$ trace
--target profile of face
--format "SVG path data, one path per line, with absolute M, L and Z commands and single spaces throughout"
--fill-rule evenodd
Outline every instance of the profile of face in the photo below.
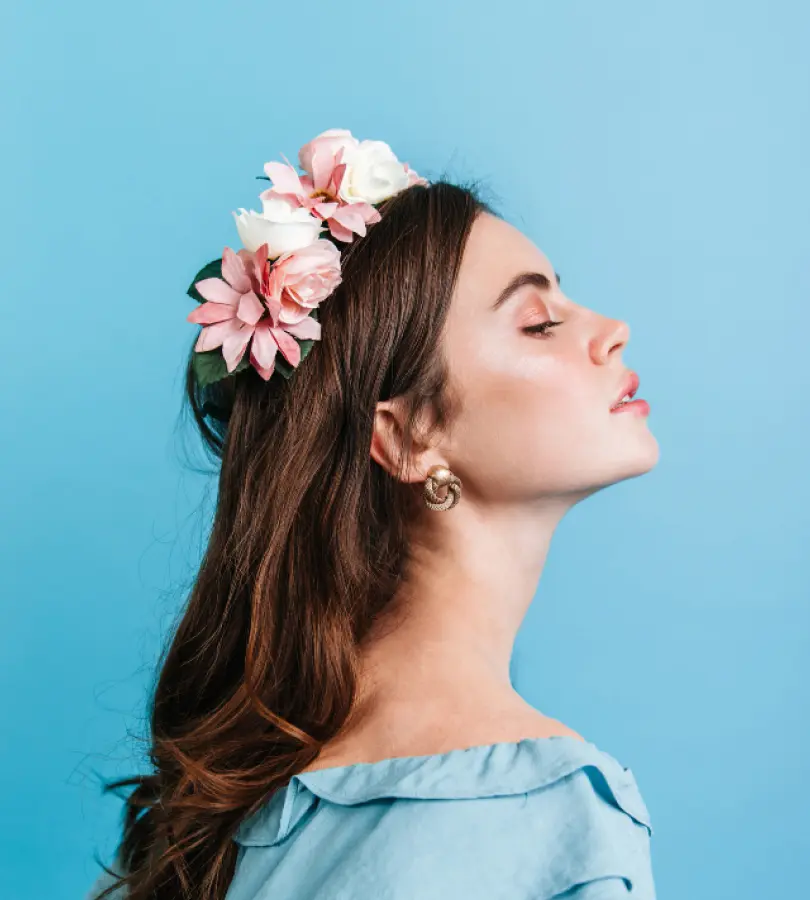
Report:
M 629 338 L 629 325 L 575 303 L 563 291 L 553 267 L 542 251 L 519 230 L 496 216 L 484 212 L 477 217 L 468 238 L 442 339 L 452 388 L 462 403 L 448 434 L 442 435 L 418 460 L 422 478 L 431 464 L 446 464 L 462 479 L 464 499 L 488 504 L 557 500 L 571 505 L 603 487 L 648 472 L 658 460 L 658 445 L 648 426 L 648 411 L 643 404 L 611 413 L 633 371 L 622 358 Z M 536 327 L 549 320 L 559 323 L 541 331 Z

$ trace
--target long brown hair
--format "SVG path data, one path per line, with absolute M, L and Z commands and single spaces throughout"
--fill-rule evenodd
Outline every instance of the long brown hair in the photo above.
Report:
M 375 463 L 369 453 L 376 402 L 401 396 L 407 409 L 406 450 L 416 417 L 426 409 L 439 429 L 452 421 L 454 409 L 439 342 L 468 234 L 480 211 L 492 212 L 475 185 L 460 186 L 443 180 L 406 189 L 380 205 L 381 220 L 342 251 L 342 283 L 318 310 L 323 333 L 288 381 L 276 374 L 266 382 L 251 368 L 201 389 L 188 362 L 186 403 L 220 472 L 215 516 L 204 556 L 182 618 L 164 652 L 150 705 L 149 774 L 105 783 L 105 791 L 136 785 L 126 800 L 117 862 L 124 875 L 98 896 L 125 885 L 127 900 L 223 900 L 233 875 L 237 849 L 232 838 L 239 824 L 316 757 L 347 721 L 355 698 L 358 645 L 395 594 L 408 556 L 407 532 L 420 502 L 421 485 L 407 485 Z

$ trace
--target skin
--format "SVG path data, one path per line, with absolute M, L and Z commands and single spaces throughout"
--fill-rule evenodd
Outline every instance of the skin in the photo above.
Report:
M 440 753 L 456 748 L 556 735 L 585 739 L 571 728 L 523 701 L 510 682 L 509 665 L 517 632 L 537 590 L 554 530 L 569 509 L 605 486 L 648 472 L 658 461 L 658 445 L 643 415 L 609 413 L 631 368 L 622 359 L 629 337 L 629 325 L 574 303 L 562 290 L 550 261 L 524 234 L 496 216 L 481 214 L 471 230 L 442 340 L 453 386 L 464 406 L 448 433 L 422 437 L 403 479 L 422 484 L 431 465 L 443 464 L 462 480 L 462 497 L 452 511 L 425 510 L 412 536 L 413 559 L 390 616 L 364 643 L 356 709 L 340 735 L 325 748 L 311 769 L 404 756 Z M 394 474 L 405 414 L 396 399 L 378 404 L 370 456 Z M 513 276 L 524 271 L 545 273 L 550 283 L 549 291 L 525 285 L 496 311 L 491 305 Z M 544 335 L 524 332 L 525 327 L 551 319 L 564 322 Z

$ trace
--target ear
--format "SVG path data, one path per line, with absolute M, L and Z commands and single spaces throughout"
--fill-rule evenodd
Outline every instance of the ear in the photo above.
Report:
M 431 465 L 448 465 L 439 449 L 432 445 L 421 437 L 418 428 L 413 431 L 410 451 L 410 459 L 406 462 L 401 475 L 399 471 L 401 457 L 405 450 L 405 433 L 406 413 L 400 397 L 391 400 L 379 401 L 376 406 L 370 452 L 373 459 L 393 477 L 407 483 L 424 482 Z

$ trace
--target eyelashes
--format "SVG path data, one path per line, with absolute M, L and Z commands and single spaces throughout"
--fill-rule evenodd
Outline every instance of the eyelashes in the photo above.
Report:
M 523 331 L 534 334 L 534 333 L 538 333 L 542 336 L 548 337 L 552 336 L 549 331 L 550 328 L 563 324 L 561 321 L 548 320 L 542 323 L 540 323 L 524 328 Z

